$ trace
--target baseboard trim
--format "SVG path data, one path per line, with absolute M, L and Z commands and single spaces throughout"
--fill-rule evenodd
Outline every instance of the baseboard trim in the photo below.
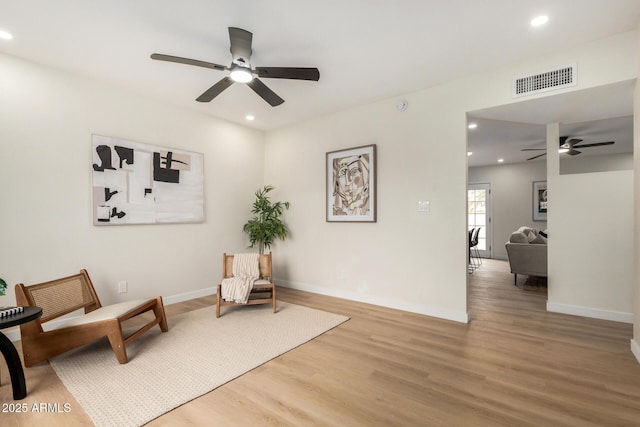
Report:
M 634 317 L 633 313 L 620 312 L 614 311 L 596 309 L 587 307 L 547 302 L 547 311 L 580 316 L 627 323 L 634 323 Z
M 298 290 L 355 301 L 390 308 L 443 319 L 464 323 L 469 323 L 469 314 L 466 312 L 451 310 L 420 304 L 414 304 L 409 302 L 396 300 L 346 291 L 339 290 L 280 279 L 276 278 L 275 280 L 278 286 Z
M 630 340 L 631 346 L 630 344 L 631 350 L 631 351 L 639 363 L 640 363 L 640 345 L 636 340 L 632 339 Z
M 166 297 L 163 296 L 163 302 L 164 306 L 191 300 L 198 298 L 212 295 L 216 294 L 216 286 L 207 288 Z

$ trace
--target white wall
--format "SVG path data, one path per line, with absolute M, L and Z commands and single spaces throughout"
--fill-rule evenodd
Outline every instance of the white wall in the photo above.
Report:
M 323 117 L 267 134 L 265 180 L 279 188 L 278 197 L 293 204 L 288 218 L 292 238 L 274 247 L 276 274 L 282 284 L 307 290 L 385 305 L 456 320 L 465 320 L 467 315 L 466 230 L 466 112 L 511 103 L 511 84 L 513 76 L 569 63 L 577 63 L 580 74 L 575 90 L 635 79 L 637 54 L 635 32 L 622 34 L 542 58 L 537 58 L 407 95 L 409 107 L 405 113 L 394 112 L 395 98 Z M 373 143 L 378 144 L 378 222 L 374 224 L 341 224 L 325 222 L 325 152 Z M 417 200 L 430 200 L 431 213 L 417 213 Z M 608 254 L 602 262 L 616 262 Z M 631 283 L 621 283 L 622 288 L 631 289 Z M 553 196 L 561 199 L 563 187 Z M 613 226 L 628 229 L 628 223 Z
M 0 211 L 0 274 L 10 285 L 8 296 L 0 298 L 11 304 L 14 300 L 13 285 L 19 282 L 32 284 L 76 273 L 82 268 L 87 268 L 104 304 L 151 295 L 163 295 L 170 302 L 212 292 L 221 274 L 221 253 L 243 250 L 247 242 L 241 227 L 249 217 L 254 191 L 263 183 L 264 134 L 220 120 L 179 109 L 108 86 L 0 54 L 0 181 L 0 199 L 2 203 Z M 139 142 L 204 153 L 206 220 L 202 224 L 105 226 L 93 227 L 91 216 L 91 137 L 93 133 Z M 117 283 L 122 280 L 128 281 L 129 293 L 117 294 Z
M 560 160 L 560 174 L 568 174 L 587 173 L 613 171 L 628 170 L 633 170 L 633 153 L 621 153 L 619 154 L 584 156 L 562 156 Z
M 543 160 L 525 163 L 509 164 L 469 168 L 468 175 L 469 183 L 490 183 L 492 191 L 492 258 L 507 260 L 507 255 L 505 245 L 511 233 L 521 226 L 527 226 L 542 230 L 547 228 L 547 221 L 533 221 L 532 194 L 534 181 L 546 181 L 546 164 Z
M 549 239 L 548 252 L 549 287 L 547 309 L 552 311 L 631 323 L 633 319 L 634 265 L 633 224 L 633 171 L 619 171 L 560 175 L 560 156 L 555 148 L 560 134 L 559 124 L 547 124 L 547 172 L 549 188 L 549 205 L 555 207 L 548 212 L 549 233 L 554 237 Z
M 466 187 L 465 115 L 450 106 L 450 93 L 440 90 L 408 95 L 409 109 L 401 113 L 395 110 L 393 100 L 377 103 L 316 120 L 267 135 L 266 182 L 276 185 L 280 198 L 292 202 L 291 211 L 286 215 L 292 238 L 274 247 L 274 275 L 287 286 L 459 320 L 466 321 L 466 287 L 452 285 L 466 282 L 464 237 L 467 231 L 454 225 L 465 223 L 466 194 L 458 190 Z M 377 198 L 378 202 L 377 223 L 325 223 L 325 153 L 333 150 L 377 143 Z M 418 200 L 430 200 L 431 213 L 417 212 Z
M 637 360 L 640 362 L 640 263 L 638 260 L 638 251 L 640 251 L 640 84 L 636 81 L 634 96 L 634 199 L 634 295 L 633 299 L 634 327 L 634 335 L 631 341 L 631 348 Z M 637 35 L 637 39 L 636 56 L 640 57 L 640 30 Z M 640 76 L 640 60 L 636 70 Z
M 633 252 L 633 170 L 582 174 L 561 175 L 552 180 L 549 195 L 550 208 L 548 218 L 551 237 L 549 241 L 549 287 L 547 308 L 551 311 L 582 315 L 631 323 L 633 319 Z

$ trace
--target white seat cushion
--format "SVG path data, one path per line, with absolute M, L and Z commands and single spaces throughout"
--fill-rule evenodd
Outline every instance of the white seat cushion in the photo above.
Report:
M 102 307 L 87 314 L 81 315 L 64 321 L 57 324 L 53 329 L 59 329 L 72 326 L 76 326 L 105 320 L 114 319 L 135 309 L 153 300 L 154 299 L 139 299 L 137 300 L 129 301 Z
M 268 280 L 264 279 L 258 279 L 254 281 L 253 286 L 265 285 L 269 285 L 273 283 L 272 282 Z

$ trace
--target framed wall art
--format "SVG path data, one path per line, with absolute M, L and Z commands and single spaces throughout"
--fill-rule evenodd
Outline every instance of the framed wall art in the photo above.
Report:
M 172 223 L 196 223 L 204 221 L 204 193 L 203 154 L 134 142 L 93 134 L 92 139 L 93 225 L 149 224 Z
M 533 221 L 547 221 L 547 210 L 548 206 L 547 193 L 547 181 L 533 181 Z
M 357 147 L 326 153 L 326 221 L 331 222 L 376 222 L 376 144 L 365 146 Z

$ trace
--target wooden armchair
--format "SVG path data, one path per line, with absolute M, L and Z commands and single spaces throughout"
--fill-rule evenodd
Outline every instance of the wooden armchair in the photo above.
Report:
M 254 282 L 252 289 L 251 289 L 248 302 L 244 304 L 223 300 L 221 290 L 223 285 L 217 284 L 216 307 L 216 318 L 220 318 L 220 307 L 225 306 L 239 306 L 271 303 L 273 308 L 274 314 L 277 310 L 276 305 L 276 285 L 273 280 L 272 271 L 272 257 L 271 253 L 259 255 L 259 270 L 260 278 Z M 223 256 L 223 264 L 222 279 L 233 277 L 233 265 L 234 255 L 227 255 L 226 252 Z
M 39 306 L 44 310 L 40 319 L 20 325 L 24 360 L 24 364 L 28 367 L 72 349 L 92 342 L 106 335 L 119 363 L 127 363 L 126 346 L 157 324 L 163 332 L 168 332 L 168 327 L 161 296 L 148 299 L 130 301 L 103 307 L 100 302 L 87 272 L 84 268 L 78 274 L 39 284 L 28 286 L 21 284 L 16 285 L 15 290 L 18 305 L 27 306 Z M 125 338 L 122 331 L 122 322 L 149 311 L 153 311 L 154 318 L 132 334 Z M 86 314 L 58 321 L 45 331 L 42 324 L 83 308 Z

